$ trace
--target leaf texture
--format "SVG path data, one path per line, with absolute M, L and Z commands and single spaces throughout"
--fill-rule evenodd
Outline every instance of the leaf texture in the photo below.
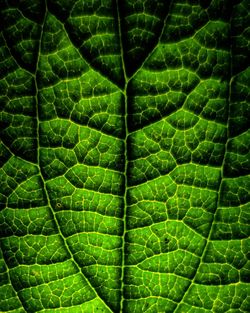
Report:
M 169 1 L 133 0 L 88 0 L 84 1 L 60 0 L 11 1 L 5 0 L 2 4 L 0 46 L 0 106 L 0 180 L 0 312 L 85 312 L 173 313 L 228 312 L 248 312 L 250 307 L 249 218 L 250 183 L 249 132 L 249 4 L 247 0 L 228 1 L 216 0 L 175 0 Z

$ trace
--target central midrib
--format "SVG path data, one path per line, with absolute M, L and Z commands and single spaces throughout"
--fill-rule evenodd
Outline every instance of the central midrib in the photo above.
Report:
M 129 133 L 128 128 L 128 105 L 127 88 L 129 80 L 127 76 L 124 58 L 124 53 L 122 40 L 121 23 L 118 0 L 116 0 L 117 15 L 118 23 L 118 27 L 120 47 L 121 59 L 124 79 L 125 81 L 123 92 L 124 98 L 124 124 L 125 128 L 124 151 L 124 180 L 123 203 L 123 220 L 122 243 L 122 250 L 121 279 L 121 293 L 120 308 L 120 312 L 123 312 L 124 297 L 124 293 L 125 263 L 125 252 L 126 246 L 125 248 L 126 243 L 125 238 L 127 229 L 126 224 L 127 199 L 128 181 L 128 137 Z
M 127 76 L 125 63 L 124 56 L 124 52 L 122 36 L 121 23 L 120 13 L 119 6 L 119 0 L 116 0 L 117 15 L 118 23 L 118 28 L 120 48 L 122 66 L 124 82 L 124 87 L 125 88 L 121 89 L 124 96 L 124 124 L 125 128 L 124 149 L 124 182 L 123 205 L 123 220 L 122 243 L 122 253 L 121 276 L 121 289 L 120 312 L 122 313 L 124 310 L 124 290 L 125 282 L 124 284 L 125 274 L 125 267 L 126 263 L 125 260 L 126 240 L 125 240 L 127 229 L 127 223 L 126 225 L 127 217 L 127 204 L 128 182 L 128 138 L 129 134 L 128 125 L 128 101 L 127 88 L 129 83 L 135 76 L 140 70 L 148 60 L 160 42 L 162 37 L 166 22 L 169 16 L 173 2 L 173 0 L 170 0 L 169 10 L 165 17 L 161 32 L 156 43 L 153 48 L 149 53 L 147 57 L 144 59 L 142 63 L 133 74 L 129 77 Z

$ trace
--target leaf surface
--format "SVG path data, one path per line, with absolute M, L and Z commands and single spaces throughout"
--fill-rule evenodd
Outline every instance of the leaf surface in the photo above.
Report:
M 140 0 L 32 1 L 7 1 L 3 3 L 0 43 L 1 58 L 0 69 L 1 128 L 0 157 L 0 248 L 0 312 L 172 312 L 176 313 L 189 312 L 249 312 L 249 192 L 250 188 L 249 171 L 249 93 L 248 40 L 249 5 L 246 0 L 236 1 L 232 6 L 230 1 L 160 1 Z

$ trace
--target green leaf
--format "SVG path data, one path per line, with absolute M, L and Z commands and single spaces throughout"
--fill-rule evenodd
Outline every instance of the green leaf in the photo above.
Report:
M 1 3 L 0 69 L 0 312 L 63 312 L 67 313 L 114 312 L 154 313 L 249 312 L 250 247 L 249 206 L 250 197 L 249 112 L 249 4 L 247 0 L 236 0 L 233 5 L 229 0 L 170 0 L 128 0 L 42 0 L 26 1 L 6 0 Z

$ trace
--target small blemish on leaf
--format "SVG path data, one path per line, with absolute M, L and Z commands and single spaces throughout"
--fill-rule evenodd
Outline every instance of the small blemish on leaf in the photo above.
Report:
M 169 243 L 169 239 L 166 237 L 164 240 L 165 244 L 168 244 Z

